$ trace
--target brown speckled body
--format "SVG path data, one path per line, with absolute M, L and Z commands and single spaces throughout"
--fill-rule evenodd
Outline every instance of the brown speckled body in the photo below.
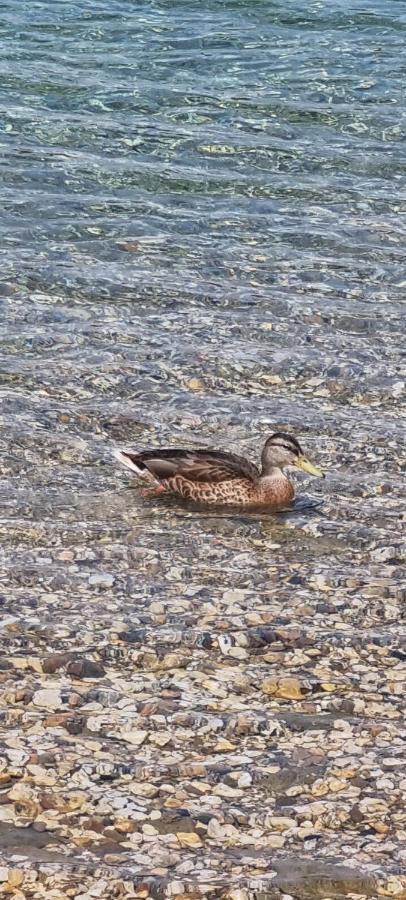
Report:
M 281 473 L 280 477 L 260 477 L 256 481 L 246 478 L 225 480 L 217 483 L 206 482 L 206 483 L 189 481 L 181 475 L 177 475 L 163 482 L 166 488 L 186 499 L 212 506 L 232 505 L 244 507 L 265 507 L 269 509 L 278 509 L 288 506 L 294 498 L 294 491 L 292 483 Z

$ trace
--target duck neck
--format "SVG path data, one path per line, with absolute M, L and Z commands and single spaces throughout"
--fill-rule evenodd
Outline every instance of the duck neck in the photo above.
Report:
M 282 469 L 280 467 L 267 463 L 269 464 L 263 464 L 262 467 L 261 478 L 276 480 L 288 480 Z

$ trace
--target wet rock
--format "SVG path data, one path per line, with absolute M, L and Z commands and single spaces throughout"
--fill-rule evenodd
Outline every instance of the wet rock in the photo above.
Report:
M 278 831 L 285 831 L 296 826 L 297 824 L 296 819 L 284 816 L 271 816 L 269 819 L 269 823 L 270 827 Z
M 67 674 L 79 679 L 91 678 L 102 678 L 105 674 L 105 669 L 101 664 L 89 659 L 86 658 L 78 660 L 74 660 L 67 665 Z
M 194 832 L 177 832 L 176 836 L 181 846 L 190 849 L 195 850 L 200 849 L 203 845 L 202 841 L 198 834 Z
M 335 896 L 344 896 L 352 893 L 363 896 L 372 897 L 376 896 L 376 884 L 373 878 L 366 877 L 356 870 L 344 865 L 335 865 L 321 860 L 309 861 L 296 858 L 293 865 L 287 861 L 279 861 L 275 863 L 277 874 L 274 884 L 282 890 L 291 893 L 295 896 L 299 895 L 305 900 L 323 900 L 328 897 Z
M 62 700 L 60 691 L 56 689 L 47 688 L 41 689 L 35 692 L 32 698 L 32 701 L 35 706 L 46 709 L 53 710 L 60 708 Z
M 90 576 L 88 580 L 91 587 L 107 588 L 111 588 L 113 585 L 115 580 L 113 575 L 108 573 L 104 573 L 96 573 Z
M 67 719 L 65 725 L 66 729 L 70 734 L 75 735 L 79 734 L 83 731 L 86 726 L 86 718 L 79 716 L 75 716 Z
M 130 744 L 138 747 L 142 745 L 148 736 L 148 732 L 146 730 L 136 729 L 132 729 L 134 730 L 122 731 L 122 739 Z
M 301 699 L 311 688 L 304 682 L 292 677 L 268 677 L 262 683 L 262 689 L 264 693 L 287 699 Z
M 60 669 L 66 666 L 69 662 L 71 658 L 71 654 L 65 653 L 60 654 L 53 654 L 45 658 L 42 662 L 42 666 L 44 673 L 49 674 L 53 674 Z
M 146 629 L 129 629 L 120 632 L 118 636 L 122 640 L 128 643 L 136 644 L 141 646 L 145 642 L 146 634 Z

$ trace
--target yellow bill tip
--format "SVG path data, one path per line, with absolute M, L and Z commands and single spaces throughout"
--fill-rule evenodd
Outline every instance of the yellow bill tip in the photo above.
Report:
M 320 477 L 324 478 L 325 476 L 321 469 L 316 466 L 309 461 L 306 456 L 299 456 L 296 460 L 295 465 L 307 473 L 316 477 Z

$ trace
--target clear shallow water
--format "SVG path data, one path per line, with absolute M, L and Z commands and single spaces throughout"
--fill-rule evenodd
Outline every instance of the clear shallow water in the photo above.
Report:
M 75 616 L 63 598 L 83 595 L 82 576 L 108 567 L 120 589 L 110 597 L 118 615 L 125 615 L 140 562 L 131 544 L 160 555 L 153 573 L 141 566 L 137 584 L 146 603 L 160 593 L 176 597 L 182 585 L 203 584 L 214 598 L 224 589 L 249 588 L 267 597 L 270 565 L 276 593 L 299 565 L 303 584 L 319 573 L 346 599 L 349 644 L 361 630 L 391 644 L 399 641 L 402 408 L 404 385 L 404 336 L 406 165 L 405 137 L 406 15 L 404 2 L 317 3 L 219 2 L 9 2 L 0 10 L 0 286 L 2 309 L 3 574 L 7 613 L 25 623 L 27 591 L 42 623 L 55 615 L 40 606 L 48 591 L 60 592 L 62 616 L 75 632 Z M 259 445 L 272 428 L 292 428 L 309 452 L 329 473 L 326 483 L 305 488 L 326 501 L 322 517 L 215 517 L 142 500 L 110 461 L 114 444 L 211 444 L 257 454 Z M 80 562 L 69 569 L 57 555 L 67 545 Z M 293 603 L 289 584 L 280 594 L 282 617 Z M 112 618 L 101 606 L 97 614 L 105 632 Z

